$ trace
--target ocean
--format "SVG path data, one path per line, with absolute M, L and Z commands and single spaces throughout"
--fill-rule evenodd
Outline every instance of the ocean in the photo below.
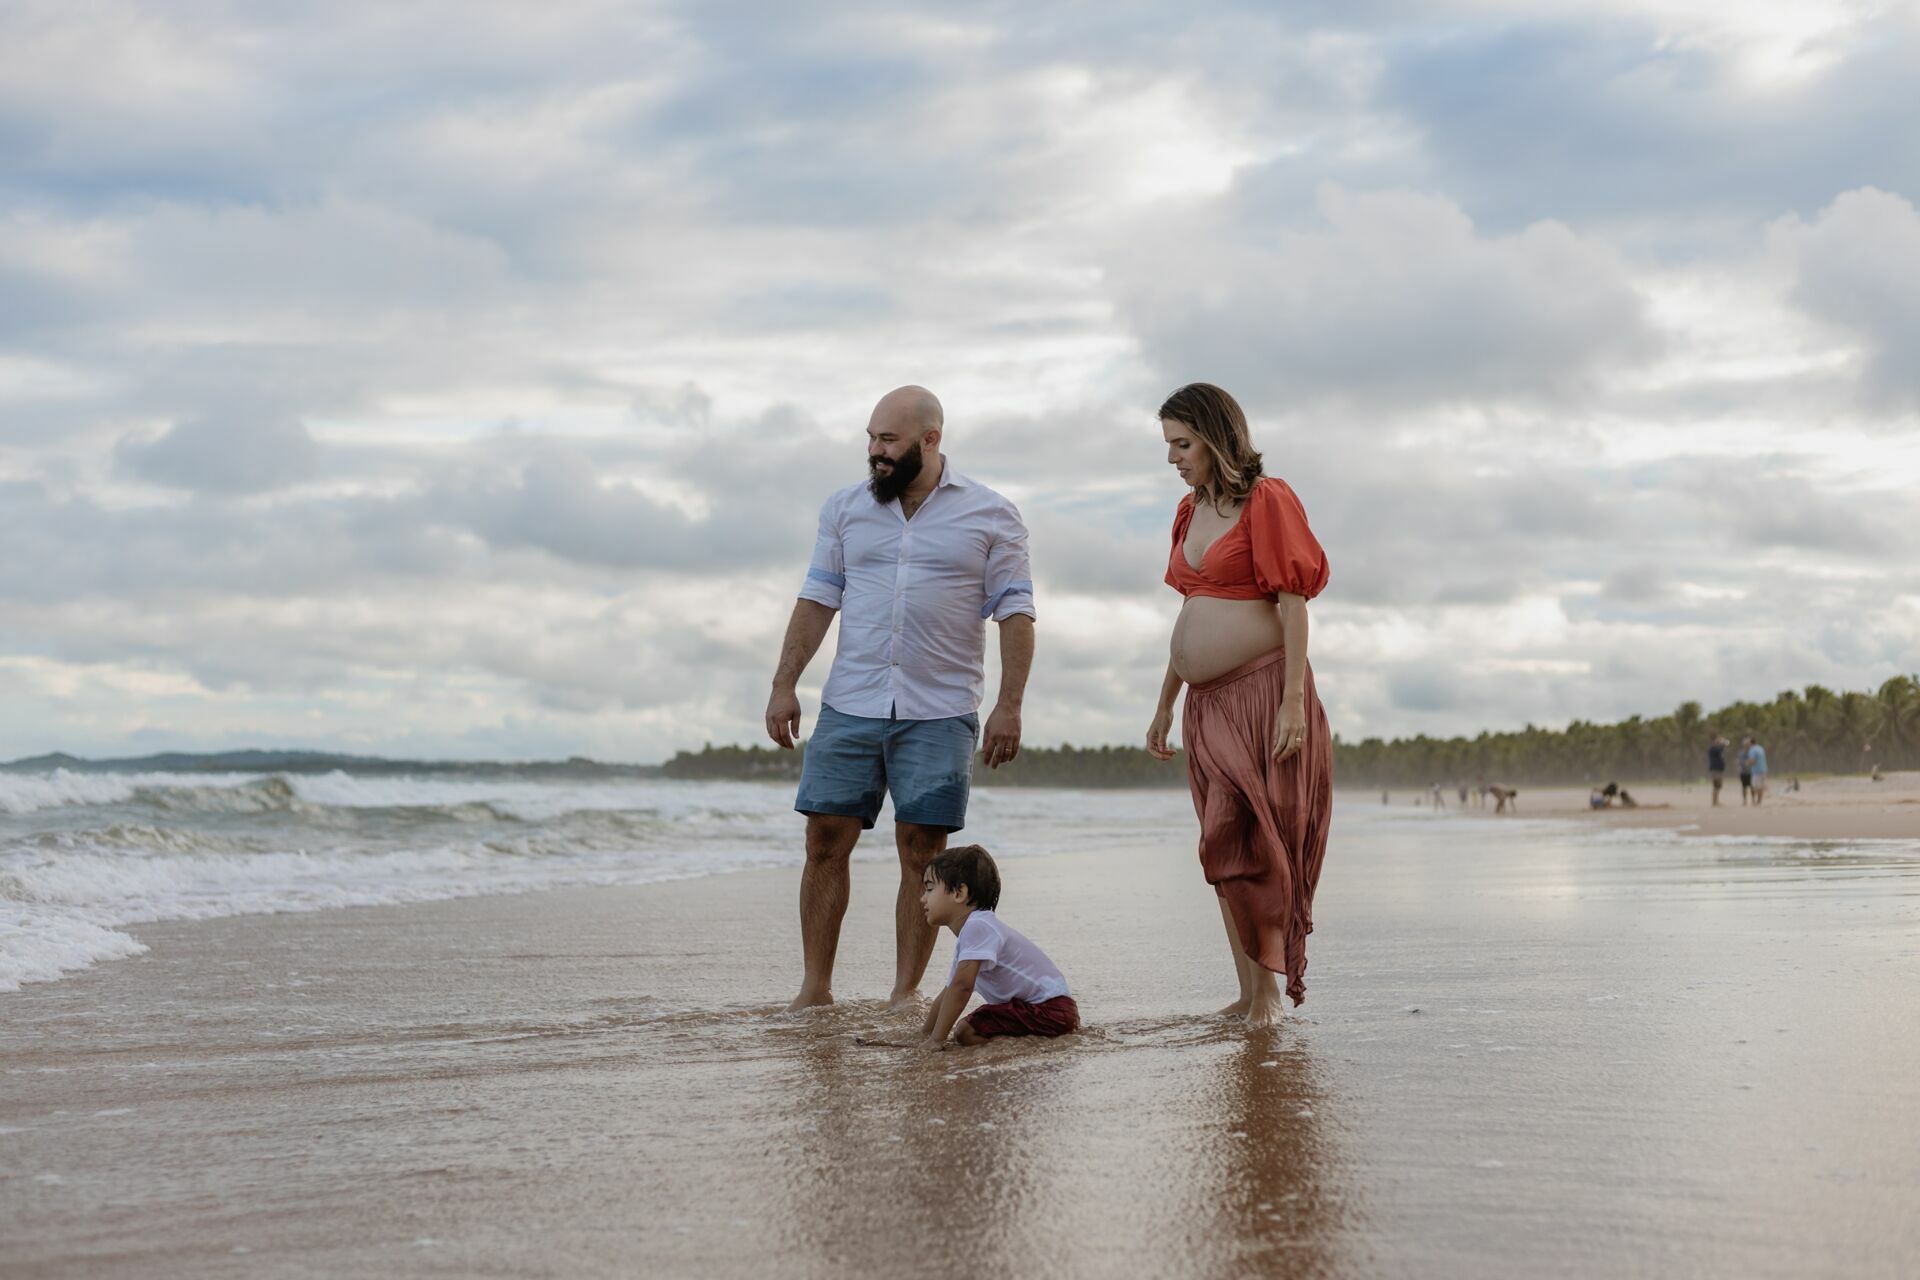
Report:
M 1406 1276 L 1714 1274 L 1908 1276 L 1919 1253 L 1915 999 L 1920 997 L 1920 842 L 1713 838 L 1342 797 L 1316 902 L 1307 1002 L 1261 1032 L 1213 1014 L 1234 990 L 1218 912 L 1194 862 L 1194 817 L 1183 792 L 978 789 L 967 833 L 1002 856 L 1008 918 L 1060 963 L 1083 1010 L 1081 1035 L 937 1054 L 891 1047 L 916 1035 L 924 1005 L 890 1010 L 896 877 L 885 823 L 859 849 L 829 1009 L 784 1015 L 800 969 L 795 910 L 801 827 L 788 785 L 331 774 L 66 774 L 0 774 L 0 978 L 16 990 L 0 996 L 0 1229 L 8 1262 L 35 1274 L 243 1275 L 656 1274 L 843 1276 L 929 1273 Z M 942 936 L 930 972 L 937 983 L 954 945 Z
M 799 865 L 801 820 L 791 809 L 792 784 L 658 780 L 554 781 L 492 777 L 320 774 L 84 773 L 56 770 L 39 774 L 0 774 L 0 992 L 145 951 L 126 928 L 141 923 L 403 903 L 571 887 L 645 884 L 771 866 Z M 1139 845 L 1183 850 L 1195 838 L 1193 813 L 1185 791 L 975 788 L 965 840 L 982 842 L 1002 858 Z M 1357 797 L 1341 803 L 1337 840 L 1347 843 L 1405 833 L 1407 823 L 1449 822 L 1428 834 L 1450 850 L 1555 837 L 1547 848 L 1669 849 L 1686 837 L 1667 831 L 1581 830 L 1564 823 L 1442 815 L 1406 806 L 1386 810 Z M 1906 858 L 1920 848 L 1743 838 L 1689 844 L 1725 860 L 1795 850 L 1810 858 Z M 892 861 L 888 812 L 855 852 L 857 861 Z
M 389 904 L 580 886 L 641 884 L 800 862 L 801 818 L 792 811 L 792 784 L 637 780 L 581 782 L 332 774 L 81 773 L 58 770 L 42 774 L 0 774 L 0 992 L 145 950 L 125 927 L 149 922 Z M 985 842 L 1001 856 L 1070 851 L 1174 835 L 1193 818 L 1184 791 L 1079 792 L 980 788 L 974 793 L 967 839 Z M 862 860 L 891 861 L 890 814 L 855 853 Z

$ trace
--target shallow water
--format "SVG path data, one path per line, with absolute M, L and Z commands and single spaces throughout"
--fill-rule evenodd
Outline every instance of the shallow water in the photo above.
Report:
M 1271 1032 L 1250 1033 L 1214 1016 L 1229 971 L 1217 915 L 1182 825 L 1126 824 L 1127 839 L 1006 863 L 1003 913 L 1062 963 L 1088 1022 L 1083 1036 L 930 1054 L 858 1043 L 911 1038 L 919 1011 L 887 1012 L 893 867 L 859 865 L 831 1010 L 781 1015 L 797 976 L 792 871 L 758 871 L 668 883 L 136 928 L 147 953 L 0 997 L 0 1235 L 27 1274 L 945 1275 L 1907 1275 L 1920 1252 L 1920 1030 L 1920 860 L 1910 846 L 1696 841 L 1534 824 L 1343 811 L 1317 908 L 1308 1003 Z
M 0 993 L 141 951 L 125 926 L 162 921 L 395 904 L 586 885 L 633 885 L 795 863 L 799 856 L 792 786 L 652 780 L 582 783 L 489 778 L 321 775 L 83 774 L 56 771 L 46 774 L 0 774 Z M 1182 820 L 1189 804 L 1181 791 L 1083 793 L 980 790 L 968 835 L 1014 851 L 1060 852 L 1164 835 Z M 864 861 L 893 858 L 885 839 L 869 839 L 859 852 Z

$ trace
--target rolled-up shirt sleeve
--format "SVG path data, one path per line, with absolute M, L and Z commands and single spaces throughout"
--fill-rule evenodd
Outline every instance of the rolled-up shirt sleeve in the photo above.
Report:
M 838 504 L 831 498 L 821 509 L 816 543 L 807 573 L 798 593 L 799 598 L 814 601 L 835 610 L 841 607 L 846 583 L 844 545 L 840 524 Z
M 1016 614 L 1024 614 L 1037 620 L 1031 571 L 1028 554 L 1028 533 L 1017 509 L 1009 502 L 996 521 L 992 544 L 988 551 L 984 579 L 985 601 L 981 609 L 981 617 L 1001 621 Z

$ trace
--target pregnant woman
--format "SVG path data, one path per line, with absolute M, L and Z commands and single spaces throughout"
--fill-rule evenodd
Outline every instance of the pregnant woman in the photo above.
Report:
M 1274 974 L 1286 974 L 1288 995 L 1297 1006 L 1304 998 L 1305 941 L 1312 927 L 1311 903 L 1326 848 L 1331 809 L 1332 741 L 1307 657 L 1307 602 L 1326 586 L 1330 568 L 1296 495 L 1283 480 L 1265 475 L 1242 409 L 1224 389 L 1196 382 L 1175 392 L 1160 409 L 1168 459 L 1192 490 L 1175 513 L 1166 581 L 1185 597 L 1147 746 L 1156 759 L 1171 759 L 1172 708 L 1183 684 L 1190 687 L 1182 722 L 1190 785 L 1201 828 L 1199 854 L 1204 873 L 1217 892 L 1239 979 L 1239 999 L 1223 1011 L 1261 1027 L 1275 1022 L 1283 1010 Z

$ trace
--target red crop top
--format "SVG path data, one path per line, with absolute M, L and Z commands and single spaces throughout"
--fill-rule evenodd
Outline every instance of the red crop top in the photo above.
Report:
M 1331 572 L 1325 553 L 1312 532 L 1300 502 L 1289 486 L 1277 478 L 1267 477 L 1257 481 L 1236 523 L 1208 546 L 1197 571 L 1189 563 L 1182 547 L 1192 518 L 1193 496 L 1181 500 L 1172 528 L 1172 545 L 1165 581 L 1184 596 L 1203 596 L 1230 599 L 1275 599 L 1281 592 L 1312 599 L 1326 587 Z

